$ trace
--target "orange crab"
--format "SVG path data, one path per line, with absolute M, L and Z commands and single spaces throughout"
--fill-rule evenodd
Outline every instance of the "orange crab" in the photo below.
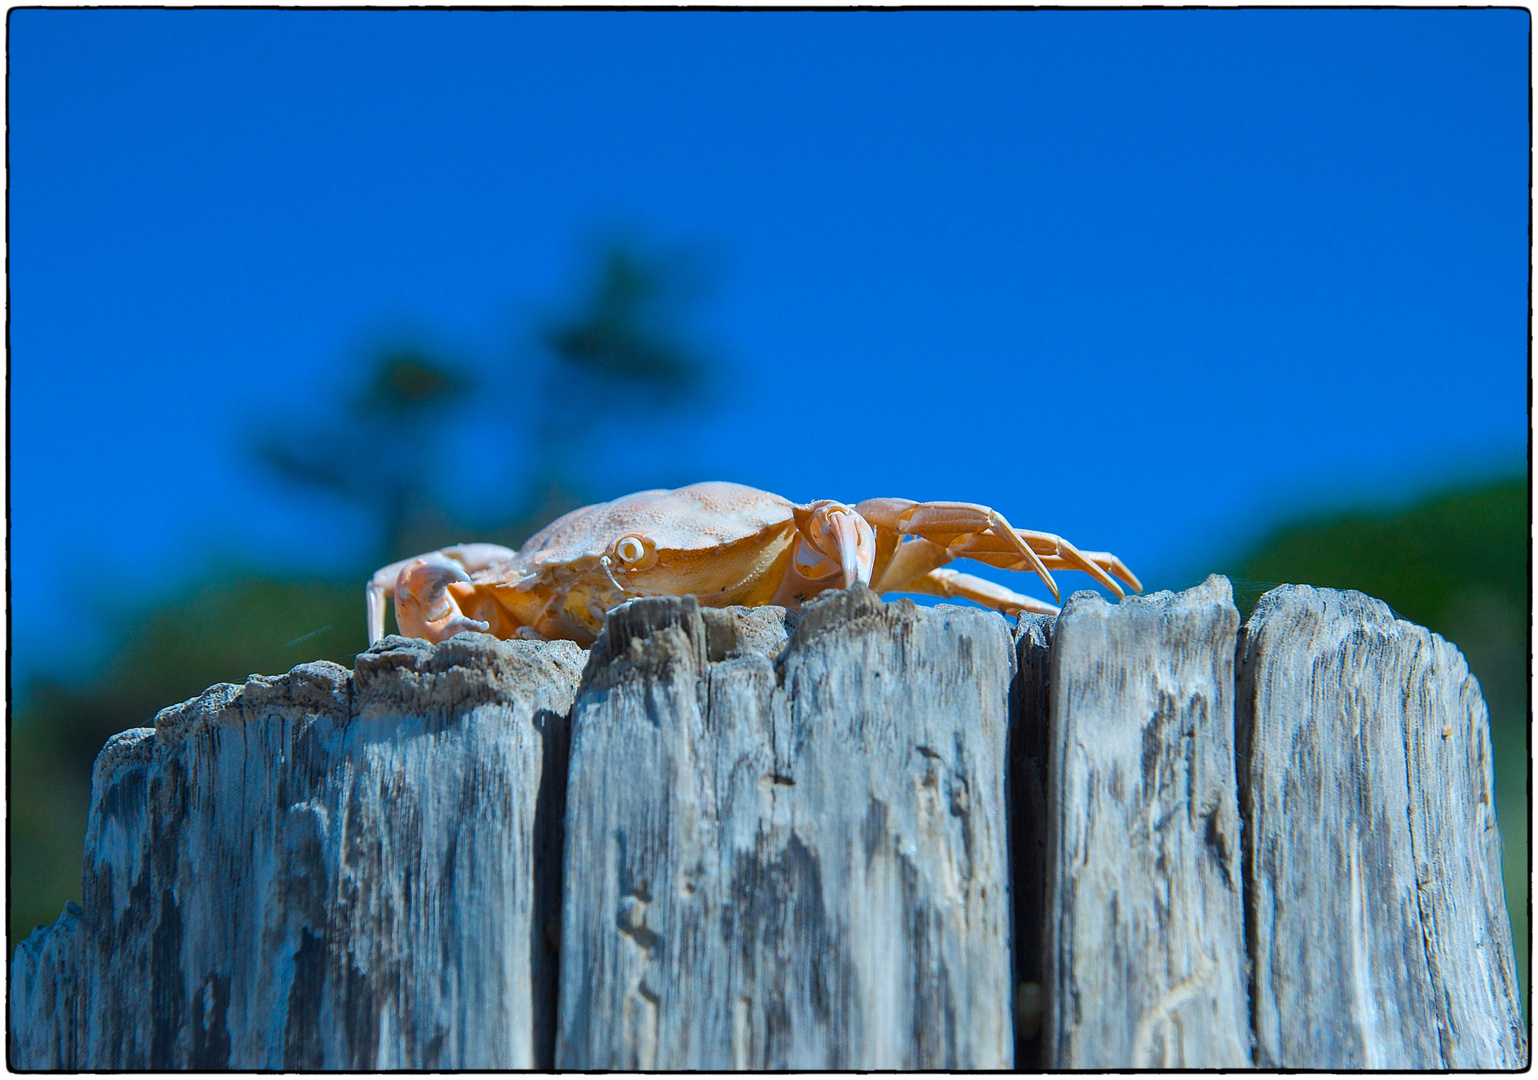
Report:
M 650 490 L 569 512 L 542 530 L 516 552 L 494 544 L 462 544 L 386 566 L 374 575 L 366 590 L 370 643 L 384 636 L 384 598 L 393 594 L 400 633 L 437 642 L 464 631 L 488 632 L 501 638 L 570 639 L 587 646 L 595 639 L 609 610 L 635 597 L 692 594 L 705 606 L 777 604 L 794 609 L 818 593 L 860 582 L 880 592 L 904 592 L 970 599 L 1008 614 L 1059 610 L 984 579 L 944 568 L 959 556 L 1011 570 L 1034 571 L 1058 597 L 1051 569 L 1083 570 L 1120 598 L 1118 578 L 1140 593 L 1141 583 L 1113 554 L 1081 551 L 1057 535 L 1014 529 L 997 511 L 973 503 L 874 499 L 851 506 L 827 499 L 799 505 L 771 493 L 728 482 L 705 482 L 673 490 Z

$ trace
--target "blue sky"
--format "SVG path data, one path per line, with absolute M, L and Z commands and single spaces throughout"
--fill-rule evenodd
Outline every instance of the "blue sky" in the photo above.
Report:
M 484 411 L 458 432 L 441 465 L 461 506 L 495 498 L 521 475 L 518 428 L 531 404 L 515 360 L 541 307 L 571 292 L 595 238 L 612 229 L 706 253 L 718 282 L 692 323 L 724 360 L 717 396 L 683 421 L 595 431 L 600 495 L 708 478 L 736 479 L 798 499 L 897 496 L 985 501 L 1024 526 L 1118 553 L 1153 585 L 1183 585 L 1264 527 L 1306 506 L 1401 499 L 1447 480 L 1524 468 L 1527 435 L 1528 13 L 1514 10 L 763 13 L 164 11 L 15 10 L 9 15 L 11 591 L 16 672 L 102 643 L 100 610 L 174 589 L 233 563 L 330 571 L 354 565 L 365 538 L 359 519 L 264 482 L 244 451 L 251 432 L 284 416 L 322 415 L 381 343 L 416 340 L 485 372 Z

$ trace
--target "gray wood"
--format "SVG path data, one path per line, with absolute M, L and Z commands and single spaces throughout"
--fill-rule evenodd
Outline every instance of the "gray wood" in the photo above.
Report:
M 78 1008 L 78 940 L 82 911 L 78 904 L 69 901 L 55 924 L 38 929 L 15 949 L 10 990 L 9 1061 L 12 1068 L 76 1069 L 78 1060 L 78 1035 L 81 1030 Z
M 1493 806 L 1488 720 L 1478 686 L 1457 649 L 1427 629 L 1396 619 L 1384 603 L 1356 593 L 1286 585 L 1263 596 L 1244 631 L 1240 673 L 1240 769 L 1249 828 L 1246 848 L 1257 1062 L 1267 1067 L 1427 1069 L 1522 1068 L 1528 1059 L 1501 876 L 1499 836 Z
M 692 599 L 637 601 L 613 613 L 593 650 L 572 719 L 557 1066 L 600 1069 L 847 1068 L 1005 1068 L 1013 1058 L 1004 774 L 1012 649 L 1003 619 L 982 611 L 883 603 L 866 589 L 854 589 L 811 604 L 777 659 L 773 635 L 731 650 L 722 614 L 699 610 Z
M 863 588 L 827 596 L 798 618 L 777 608 L 702 610 L 692 598 L 640 600 L 614 612 L 594 649 L 463 635 L 439 646 L 391 637 L 358 658 L 355 672 L 323 662 L 210 690 L 109 741 L 96 761 L 82 900 L 18 947 L 11 968 L 9 1064 L 30 1069 L 922 1068 L 1247 1066 L 1291 1068 L 1519 1068 L 1527 1065 L 1493 810 L 1488 724 L 1478 687 L 1456 648 L 1362 595 L 1288 586 L 1267 595 L 1241 635 L 1227 582 L 1214 576 L 1198 589 L 1120 602 L 1076 593 L 1059 619 L 1022 617 L 1012 645 L 1002 618 L 973 609 L 886 604 Z
M 1215 576 L 1190 591 L 1129 598 L 1114 606 L 1089 591 L 1073 594 L 1058 619 L 1051 647 L 1051 720 L 1048 806 L 1046 995 L 1043 1064 L 1050 1068 L 1242 1067 L 1250 1064 L 1233 739 L 1234 655 L 1239 620 L 1226 579 Z
M 221 685 L 110 741 L 97 760 L 87 839 L 83 906 L 19 949 L 13 964 L 11 1063 L 17 1067 L 78 1069 L 345 1068 L 506 1068 L 550 1063 L 565 723 L 585 654 L 571 643 L 502 642 L 467 634 L 438 646 L 392 637 L 359 657 L 355 674 L 331 663 L 305 664 L 279 678 L 253 676 L 244 686 Z

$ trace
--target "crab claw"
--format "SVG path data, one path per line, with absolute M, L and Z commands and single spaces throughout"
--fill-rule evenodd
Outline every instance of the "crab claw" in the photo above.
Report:
M 839 566 L 846 586 L 857 582 L 868 586 L 871 582 L 876 552 L 874 531 L 866 520 L 851 508 L 837 502 L 824 501 L 812 504 L 810 517 L 803 529 L 816 552 Z
M 836 546 L 837 557 L 842 569 L 846 586 L 856 583 L 869 586 L 872 579 L 875 556 L 875 537 L 871 526 L 861 517 L 851 510 L 829 512 L 827 526 Z
M 491 624 L 469 618 L 460 609 L 458 599 L 448 586 L 455 584 L 469 584 L 472 580 L 460 563 L 441 554 L 432 554 L 412 560 L 401 569 L 394 590 L 397 623 L 403 634 L 437 642 L 466 631 L 488 632 Z

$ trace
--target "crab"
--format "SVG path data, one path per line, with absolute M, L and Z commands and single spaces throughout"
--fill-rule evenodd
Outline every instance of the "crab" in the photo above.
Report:
M 1014 529 L 1000 513 L 980 504 L 879 498 L 850 505 L 827 499 L 800 505 L 775 494 L 719 480 L 668 490 L 645 491 L 567 513 L 533 536 L 517 551 L 486 542 L 461 544 L 388 565 L 374 574 L 365 591 L 370 643 L 383 638 L 385 599 L 393 595 L 399 633 L 436 642 L 467 631 L 538 640 L 570 639 L 585 647 L 595 640 L 609 610 L 635 597 L 694 595 L 706 607 L 777 605 L 795 609 L 819 593 L 860 583 L 880 593 L 902 592 L 968 599 L 1009 615 L 1031 612 L 1055 614 L 1059 608 L 946 566 L 958 557 L 1038 575 L 1057 599 L 1052 570 L 1082 570 L 1120 598 L 1124 584 L 1141 593 L 1141 583 L 1113 554 L 1081 551 L 1055 534 Z

